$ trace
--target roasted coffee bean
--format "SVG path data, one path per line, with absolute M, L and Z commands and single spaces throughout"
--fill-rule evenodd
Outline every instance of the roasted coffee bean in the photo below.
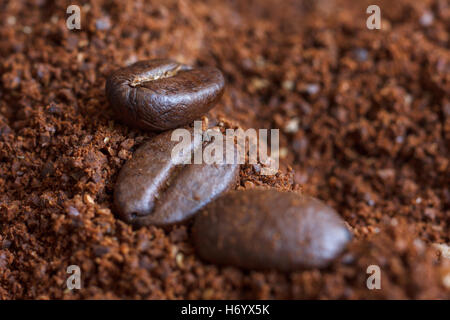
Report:
M 188 124 L 202 116 L 214 106 L 223 94 L 225 81 L 223 75 L 217 68 L 209 67 L 195 68 L 166 59 L 158 59 L 137 62 L 130 66 L 115 71 L 106 81 L 106 94 L 109 101 L 119 118 L 132 127 L 154 131 L 161 131 L 182 126 Z
M 172 130 L 159 135 L 139 148 L 121 170 L 115 188 L 114 199 L 116 208 L 119 214 L 124 220 L 137 226 L 150 225 L 165 226 L 182 222 L 192 217 L 198 210 L 235 184 L 239 174 L 239 164 L 180 164 L 184 159 L 191 156 L 191 152 L 201 147 L 203 143 L 197 139 L 192 139 L 187 152 L 171 155 L 173 148 L 179 141 L 171 141 Z
M 245 191 L 231 191 L 209 204 L 196 215 L 193 231 L 194 242 L 198 253 L 203 259 L 217 264 L 230 265 L 250 269 L 277 269 L 283 271 L 291 271 L 301 268 L 324 267 L 340 253 L 351 238 L 351 234 L 347 229 L 344 222 L 334 210 L 317 199 L 308 196 L 304 196 L 291 192 L 253 189 Z

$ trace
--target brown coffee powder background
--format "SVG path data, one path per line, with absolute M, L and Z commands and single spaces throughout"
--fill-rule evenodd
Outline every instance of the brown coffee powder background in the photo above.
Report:
M 297 1 L 260 0 L 256 1 L 81 1 L 81 30 L 66 29 L 66 10 L 71 1 L 3 1 L 0 8 L 0 299 L 99 298 L 168 299 L 268 298 L 285 299 L 450 298 L 450 261 L 443 245 L 439 251 L 435 244 L 450 244 L 449 148 L 450 144 L 450 4 L 447 0 L 376 1 L 382 11 L 382 30 L 367 30 L 366 25 L 368 1 L 335 0 Z M 137 147 L 154 134 L 131 129 L 115 120 L 104 93 L 105 77 L 119 67 L 139 60 L 165 56 L 192 65 L 211 65 L 223 70 L 227 80 L 226 93 L 209 116 L 220 117 L 226 126 L 249 128 L 280 128 L 282 167 L 278 176 L 259 176 L 257 167 L 243 166 L 239 188 L 252 188 L 259 185 L 286 190 L 295 189 L 320 198 L 339 212 L 355 236 L 346 253 L 326 269 L 287 273 L 246 271 L 203 263 L 195 254 L 190 237 L 191 223 L 165 230 L 153 226 L 134 230 L 113 214 L 112 195 L 118 172 Z M 68 291 L 66 267 L 79 264 L 82 272 L 82 290 Z M 377 264 L 382 271 L 381 290 L 366 289 L 366 267 Z

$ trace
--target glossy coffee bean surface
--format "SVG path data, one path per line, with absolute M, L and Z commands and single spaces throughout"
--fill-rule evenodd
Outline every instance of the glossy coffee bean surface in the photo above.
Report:
M 167 131 L 157 136 L 141 146 L 126 163 L 120 171 L 115 187 L 114 196 L 115 207 L 120 217 L 131 224 L 138 226 L 151 225 L 166 226 L 183 222 L 191 218 L 198 210 L 225 191 L 234 186 L 239 174 L 239 164 L 185 164 L 180 164 L 185 157 L 190 156 L 191 152 L 201 147 L 202 142 L 192 138 L 187 150 L 172 155 L 172 150 L 179 141 L 171 141 L 172 131 Z
M 216 104 L 223 94 L 225 82 L 223 75 L 219 70 L 213 67 L 206 67 L 196 68 L 166 59 L 157 59 L 137 62 L 127 67 L 122 68 L 112 73 L 106 81 L 106 95 L 118 118 L 125 123 L 132 127 L 152 131 L 162 131 L 186 125 L 199 118 L 206 113 Z
M 193 231 L 193 238 L 196 249 L 201 258 L 212 263 L 224 265 L 230 265 L 247 269 L 275 269 L 283 271 L 291 271 L 304 268 L 326 267 L 329 263 L 341 253 L 350 239 L 351 235 L 344 222 L 334 210 L 319 200 L 312 197 L 300 195 L 296 193 L 256 189 L 245 191 L 231 191 L 209 204 L 196 215 Z

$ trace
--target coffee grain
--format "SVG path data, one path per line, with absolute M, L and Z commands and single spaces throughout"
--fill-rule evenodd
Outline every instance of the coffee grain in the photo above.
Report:
M 192 138 L 188 150 L 184 153 L 178 153 L 172 156 L 172 150 L 179 141 L 171 141 L 171 130 L 156 137 L 139 148 L 121 170 L 115 188 L 114 198 L 116 210 L 124 220 L 137 226 L 150 225 L 165 226 L 182 222 L 189 219 L 201 208 L 222 193 L 234 185 L 239 174 L 239 164 L 181 164 L 186 157 L 190 157 L 192 152 L 202 146 L 202 142 Z
M 130 66 L 118 70 L 109 76 L 106 83 L 106 95 L 118 118 L 132 127 L 153 131 L 161 131 L 178 127 L 188 124 L 206 113 L 213 107 L 223 94 L 225 82 L 223 75 L 217 68 L 209 67 L 195 68 L 166 59 L 157 59 L 137 62 Z
M 231 265 L 248 269 L 276 269 L 284 271 L 291 271 L 302 268 L 325 267 L 341 252 L 351 237 L 343 221 L 335 211 L 317 199 L 307 196 L 301 196 L 292 192 L 282 192 L 274 190 L 256 190 L 232 191 L 206 206 L 196 217 L 193 232 L 194 242 L 198 253 L 203 259 L 218 264 Z

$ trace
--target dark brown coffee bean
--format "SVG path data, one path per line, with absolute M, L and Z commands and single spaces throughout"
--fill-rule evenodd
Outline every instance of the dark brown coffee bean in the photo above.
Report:
M 121 170 L 115 188 L 114 199 L 116 208 L 120 216 L 128 222 L 138 226 L 149 225 L 164 226 L 182 222 L 192 217 L 198 210 L 234 185 L 239 175 L 239 164 L 179 164 L 186 154 L 177 153 L 174 157 L 171 156 L 172 150 L 178 141 L 171 141 L 171 130 L 156 137 L 139 148 Z M 201 147 L 201 141 L 192 138 L 189 147 L 189 157 L 191 151 Z
M 208 205 L 196 215 L 193 232 L 194 242 L 198 253 L 203 259 L 217 264 L 230 265 L 250 269 L 277 269 L 283 271 L 292 271 L 300 268 L 317 267 L 324 267 L 340 253 L 351 238 L 351 234 L 347 229 L 344 222 L 334 210 L 317 199 L 307 196 L 302 196 L 292 192 L 282 192 L 274 190 L 261 190 L 256 189 L 244 191 L 231 191 Z
M 165 59 L 157 59 L 138 62 L 130 66 L 118 70 L 109 76 L 106 83 L 106 94 L 109 101 L 119 118 L 130 126 L 146 130 L 161 131 L 186 125 L 199 118 L 211 109 L 222 96 L 225 82 L 223 75 L 218 69 L 211 67 L 195 68 Z

